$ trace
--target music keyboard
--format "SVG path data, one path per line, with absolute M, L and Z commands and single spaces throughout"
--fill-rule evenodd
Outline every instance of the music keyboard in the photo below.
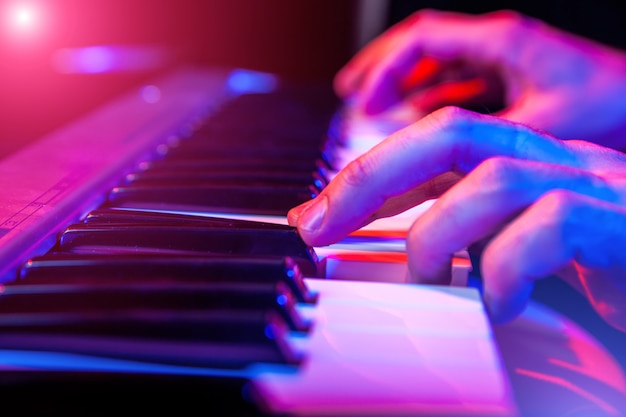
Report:
M 183 385 L 201 387 L 212 401 L 220 397 L 223 387 L 251 387 L 256 412 L 304 415 L 515 415 L 515 407 L 478 294 L 469 288 L 447 288 L 328 280 L 315 251 L 303 246 L 291 228 L 259 221 L 284 217 L 286 209 L 313 196 L 324 184 L 332 167 L 323 153 L 309 165 L 305 161 L 317 145 L 293 146 L 300 129 L 274 136 L 269 120 L 245 120 L 238 136 L 219 137 L 234 146 L 227 153 L 213 146 L 224 119 L 207 130 L 200 122 L 240 96 L 255 99 L 276 89 L 279 81 L 267 75 L 235 71 L 190 69 L 155 82 L 162 100 L 146 102 L 136 91 L 0 163 L 0 183 L 2 190 L 0 260 L 4 295 L 0 295 L 0 359 L 3 385 L 11 387 L 24 380 L 80 385 L 82 376 L 96 374 L 98 381 L 138 381 L 154 389 L 152 374 L 166 387 L 188 377 Z M 279 161 L 260 151 L 238 154 L 240 135 L 256 135 L 268 148 L 284 147 Z M 288 262 L 278 269 L 286 273 L 285 285 L 250 282 L 270 262 Z M 211 214 L 222 212 L 259 216 L 255 222 L 215 219 Z M 179 146 L 191 132 L 205 136 L 204 145 Z M 215 268 L 218 263 L 237 286 L 251 291 L 246 298 Z M 287 106 L 280 113 L 298 124 L 307 124 Z M 309 144 L 322 139 L 311 123 Z M 249 302 L 267 296 L 268 302 L 252 309 Z M 227 296 L 234 297 L 230 305 L 210 306 Z M 197 333 L 214 327 L 216 336 L 199 337 Z M 38 300 L 41 311 L 19 300 Z M 257 333 L 252 342 L 240 336 Z M 223 265 L 232 255 L 236 261 Z

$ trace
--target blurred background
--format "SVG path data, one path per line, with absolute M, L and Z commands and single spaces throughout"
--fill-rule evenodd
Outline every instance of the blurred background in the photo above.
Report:
M 620 47 L 626 46 L 626 21 L 619 0 L 569 1 L 552 0 L 502 1 L 476 0 L 221 0 L 0 0 L 0 158 L 6 155 L 124 91 L 178 65 L 185 64 L 203 64 L 242 67 L 278 73 L 288 77 L 329 80 L 357 49 L 385 28 L 416 10 L 426 7 L 477 13 L 504 8 L 516 9 L 566 29 Z
M 319 79 L 330 79 L 336 70 L 348 59 L 353 49 L 352 31 L 355 19 L 355 1 L 315 0 L 84 0 L 0 0 L 0 158 L 128 89 L 173 67 L 184 64 L 203 64 L 242 67 L 275 72 L 291 77 Z

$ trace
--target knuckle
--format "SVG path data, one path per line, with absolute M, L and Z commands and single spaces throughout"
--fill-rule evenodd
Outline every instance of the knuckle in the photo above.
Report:
M 499 22 L 504 27 L 518 29 L 522 29 L 534 26 L 536 24 L 537 20 L 529 16 L 519 12 L 515 10 L 508 9 L 504 9 L 489 14 L 494 20 Z
M 367 186 L 371 179 L 372 175 L 375 175 L 376 171 L 374 165 L 371 161 L 371 159 L 364 156 L 361 156 L 351 161 L 342 171 L 342 179 L 344 183 L 350 187 L 359 188 Z
M 423 8 L 416 12 L 412 16 L 413 22 L 422 21 L 431 21 L 441 18 L 442 12 L 438 10 L 431 8 Z
M 531 142 L 525 130 L 519 124 L 514 124 L 512 134 L 513 146 L 514 154 L 520 157 L 524 158 L 528 153 L 528 149 L 531 144 Z
M 512 45 L 519 45 L 526 41 L 529 34 L 539 23 L 539 21 L 533 18 L 514 10 L 505 9 L 493 12 L 487 15 L 492 21 L 494 25 L 494 31 L 499 33 L 499 38 L 506 40 L 505 44 Z
M 455 106 L 446 106 L 432 112 L 422 120 L 426 123 L 431 124 L 441 129 L 454 128 L 460 127 L 466 124 L 471 118 L 473 113 L 465 109 Z
M 520 174 L 523 169 L 521 165 L 520 161 L 510 158 L 501 156 L 498 156 L 487 159 L 479 164 L 475 170 L 471 174 L 476 180 L 480 184 L 486 185 L 491 184 L 497 188 L 507 188 L 513 186 L 519 182 Z
M 450 150 L 452 163 L 451 170 L 455 172 L 467 172 L 473 168 L 473 163 L 467 164 L 465 160 L 472 153 L 471 149 L 474 145 L 472 131 L 479 122 L 479 118 L 477 114 L 465 109 L 454 106 L 446 106 L 431 113 L 427 116 L 423 118 L 419 124 L 420 129 L 425 126 L 430 127 L 439 138 L 446 143 Z
M 511 24 L 514 24 L 523 20 L 526 16 L 521 13 L 515 10 L 511 9 L 502 9 L 487 14 L 484 16 L 489 16 L 497 20 L 500 20 L 508 22 Z
M 564 189 L 556 189 L 547 192 L 541 197 L 537 203 L 545 214 L 547 218 L 552 219 L 552 221 L 561 223 L 566 222 L 571 222 L 575 216 L 573 215 L 580 205 L 580 199 L 578 195 L 572 191 Z

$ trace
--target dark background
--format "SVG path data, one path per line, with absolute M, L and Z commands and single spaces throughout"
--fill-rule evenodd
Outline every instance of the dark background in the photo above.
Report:
M 389 22 L 396 22 L 411 12 L 421 8 L 432 8 L 444 10 L 452 10 L 470 13 L 482 13 L 505 9 L 516 10 L 523 13 L 543 20 L 557 27 L 618 47 L 626 48 L 626 13 L 623 9 L 624 2 L 620 0 L 545 0 L 541 1 L 537 0 L 475 0 L 471 1 L 463 0 L 391 0 Z

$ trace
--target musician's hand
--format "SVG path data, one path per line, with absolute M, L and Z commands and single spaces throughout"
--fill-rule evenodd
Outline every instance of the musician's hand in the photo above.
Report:
M 536 20 L 508 11 L 498 12 L 476 16 L 426 10 L 418 12 L 390 29 L 357 54 L 336 76 L 335 85 L 338 94 L 343 97 L 355 94 L 368 113 L 378 113 L 403 100 L 408 100 L 426 113 L 447 105 L 479 105 L 495 95 L 503 95 L 504 108 L 498 115 L 509 120 L 520 122 L 564 139 L 583 139 L 620 149 L 626 149 L 626 55 L 621 52 L 556 29 Z
M 416 282 L 444 284 L 450 280 L 450 262 L 452 254 L 478 241 L 489 241 L 481 257 L 486 305 L 497 322 L 511 318 L 522 310 L 528 299 L 534 280 L 556 273 L 583 290 L 599 313 L 616 327 L 626 330 L 626 158 L 622 153 L 581 141 L 561 141 L 512 122 L 455 108 L 444 108 L 399 131 L 347 166 L 317 198 L 289 212 L 289 223 L 297 227 L 302 237 L 310 245 L 318 246 L 330 244 L 377 218 L 389 216 L 431 198 L 440 197 L 432 207 L 414 223 L 406 239 L 410 273 Z

